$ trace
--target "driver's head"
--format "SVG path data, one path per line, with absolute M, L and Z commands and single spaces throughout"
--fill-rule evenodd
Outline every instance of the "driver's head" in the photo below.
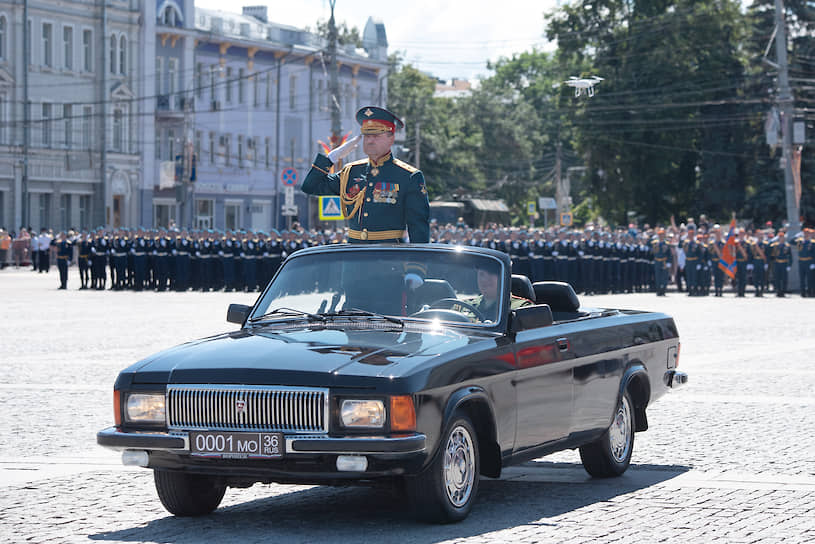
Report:
M 480 292 L 486 300 L 496 300 L 498 297 L 499 275 L 499 269 L 493 267 L 489 268 L 486 267 L 477 269 L 477 284 Z

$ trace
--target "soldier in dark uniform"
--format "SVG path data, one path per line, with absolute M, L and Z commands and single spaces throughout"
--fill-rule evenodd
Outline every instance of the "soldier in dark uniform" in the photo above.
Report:
M 57 263 L 60 279 L 60 290 L 67 290 L 68 270 L 73 254 L 73 245 L 71 241 L 67 239 L 65 232 L 60 232 L 56 243 L 57 257 Z
M 140 229 L 132 241 L 130 252 L 133 262 L 133 279 L 132 286 L 135 291 L 143 291 L 146 281 L 147 261 L 147 255 L 151 250 L 147 241 L 145 231 Z
M 673 260 L 673 253 L 668 243 L 665 239 L 665 229 L 661 228 L 657 232 L 658 238 L 652 242 L 652 251 L 654 258 L 654 265 L 655 287 L 657 296 L 665 296 L 669 278 L 669 274 Z
M 796 246 L 799 253 L 798 260 L 800 284 L 800 292 L 802 297 L 810 297 L 815 295 L 815 286 L 812 281 L 815 274 L 815 241 L 812 237 L 813 229 L 809 228 L 804 228 L 801 236 L 796 236 Z
M 786 292 L 788 275 L 789 269 L 791 265 L 791 247 L 785 238 L 785 230 L 779 230 L 777 240 L 770 245 L 770 251 L 773 264 L 773 272 L 774 284 L 777 297 L 784 297 Z
M 739 229 L 735 247 L 736 255 L 736 281 L 737 297 L 744 297 L 746 293 L 747 279 L 747 271 L 750 260 L 750 254 L 748 242 L 745 237 L 745 233 L 744 229 Z
M 318 154 L 302 186 L 303 192 L 316 195 L 340 195 L 343 212 L 349 223 L 348 238 L 354 242 L 402 242 L 406 226 L 411 243 L 429 243 L 429 205 L 423 172 L 391 156 L 395 130 L 403 128 L 404 123 L 389 111 L 375 106 L 366 106 L 357 111 L 356 119 L 361 126 L 364 151 L 368 158 L 345 165 L 338 173 L 330 173 L 329 169 L 334 163 L 352 151 L 356 147 L 358 137 L 332 151 L 328 157 Z
M 92 285 L 89 272 L 92 264 L 91 257 L 91 248 L 93 244 L 89 233 L 83 233 L 80 236 L 78 255 L 78 265 L 81 283 L 81 290 L 87 289 Z
M 752 271 L 753 282 L 755 289 L 755 297 L 763 297 L 763 293 L 766 285 L 766 271 L 768 267 L 768 245 L 764 240 L 764 232 L 758 229 L 755 233 L 755 240 L 751 241 L 749 245 L 750 251 L 750 264 Z
M 699 278 L 702 267 L 701 261 L 702 255 L 701 249 L 696 239 L 695 227 L 688 224 L 687 237 L 683 245 L 683 250 L 686 256 L 686 264 L 685 268 L 686 274 L 686 280 L 688 291 L 688 296 L 699 296 L 700 292 L 699 285 Z
M 174 287 L 176 291 L 185 291 L 189 288 L 190 280 L 190 256 L 192 249 L 192 242 L 186 230 L 182 230 L 176 238 L 173 251 L 175 256 L 176 282 Z
M 130 248 L 130 242 L 124 231 L 118 231 L 118 234 L 114 237 L 111 249 L 112 253 L 112 261 L 115 272 L 115 279 L 113 279 L 112 289 L 121 290 L 126 287 L 125 277 L 127 265 L 127 258 Z

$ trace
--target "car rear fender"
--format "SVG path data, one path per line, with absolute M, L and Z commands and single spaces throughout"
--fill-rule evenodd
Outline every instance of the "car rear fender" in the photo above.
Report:
M 628 391 L 634 404 L 635 418 L 635 432 L 644 431 L 648 429 L 648 425 L 646 413 L 646 408 L 649 402 L 651 394 L 649 377 L 646 367 L 639 361 L 633 361 L 626 367 L 621 380 L 618 395 L 618 404 L 626 390 Z
M 483 475 L 496 478 L 500 476 L 501 470 L 501 456 L 500 449 L 497 439 L 495 416 L 490 399 L 486 391 L 479 387 L 470 386 L 455 391 L 449 398 L 445 408 L 443 421 L 445 428 L 456 412 L 463 412 L 468 416 L 475 427 L 479 448 L 481 467 L 480 471 Z

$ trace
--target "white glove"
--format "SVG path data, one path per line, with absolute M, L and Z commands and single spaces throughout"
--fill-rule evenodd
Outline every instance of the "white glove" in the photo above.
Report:
M 787 266 L 786 269 L 787 272 L 790 272 L 791 271 L 791 267 Z
M 754 265 L 752 264 L 748 264 L 745 269 L 749 271 L 754 269 Z
M 810 270 L 815 270 L 815 264 L 810 264 L 809 267 Z
M 423 285 L 423 280 L 418 274 L 414 273 L 407 273 L 404 278 L 405 284 L 412 290 L 414 290 L 422 285 Z
M 668 270 L 671 268 L 670 263 L 665 263 L 665 269 Z
M 219 256 L 223 256 L 224 254 L 224 252 L 223 251 L 219 251 L 218 254 Z
M 352 138 L 345 143 L 329 152 L 328 155 L 329 160 L 333 163 L 335 163 L 349 154 L 357 147 L 360 139 L 363 136 L 359 135 L 353 138 Z
M 556 257 L 557 256 L 559 255 L 559 252 L 557 251 L 552 251 L 551 255 Z
M 768 264 L 766 264 L 765 263 L 764 268 L 765 271 L 768 270 Z
M 697 270 L 701 270 L 702 266 L 699 264 L 696 265 L 696 270 L 699 271 Z

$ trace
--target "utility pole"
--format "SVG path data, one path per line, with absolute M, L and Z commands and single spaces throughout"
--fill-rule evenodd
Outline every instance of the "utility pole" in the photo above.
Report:
M 330 75 L 331 119 L 331 132 L 330 141 L 332 149 L 340 145 L 340 135 L 342 130 L 341 123 L 339 78 L 339 68 L 337 60 L 337 48 L 338 34 L 335 21 L 334 8 L 337 0 L 329 0 L 331 10 L 331 14 L 328 23 L 328 52 Z
M 28 22 L 28 0 L 24 0 L 23 11 L 23 67 L 24 65 L 23 78 L 23 165 L 21 189 L 21 197 L 22 203 L 21 208 L 21 225 L 28 226 L 30 222 L 29 217 L 30 206 L 28 188 L 29 160 L 30 132 L 30 112 L 29 89 L 29 80 L 28 76 L 31 63 L 31 56 L 30 45 L 31 39 Z
M 564 190 L 564 187 L 562 181 L 562 144 L 559 140 L 556 147 L 556 158 L 554 174 L 556 195 L 555 195 L 557 207 L 557 216 L 555 221 L 556 225 L 560 223 L 560 218 L 564 212 L 568 211 L 568 192 Z
M 777 33 L 776 38 L 776 57 L 779 76 L 778 101 L 781 111 L 782 135 L 782 165 L 784 172 L 787 219 L 789 226 L 787 234 L 787 239 L 791 240 L 794 235 L 800 231 L 800 219 L 799 206 L 795 196 L 792 168 L 792 140 L 791 127 L 793 111 L 793 98 L 789 84 L 788 71 L 786 29 L 783 0 L 775 0 L 775 17 Z M 788 284 L 790 289 L 797 289 L 799 285 L 797 258 L 797 251 L 794 251 Z

